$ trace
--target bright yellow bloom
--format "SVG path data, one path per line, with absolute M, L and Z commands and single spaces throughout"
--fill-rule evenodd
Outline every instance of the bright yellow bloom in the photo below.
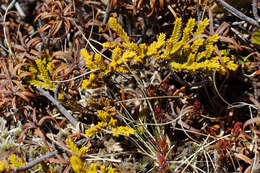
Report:
M 209 19 L 205 18 L 204 20 L 199 22 L 198 28 L 196 30 L 194 34 L 194 37 L 201 35 L 205 30 L 206 28 L 209 24 Z
M 6 170 L 10 170 L 11 168 L 9 164 L 8 165 L 8 161 L 4 160 L 0 160 L 0 171 Z
M 109 122 L 109 121 L 111 117 L 111 115 L 107 112 L 102 110 L 98 110 L 97 113 L 98 113 L 97 116 L 101 121 L 105 122 Z
M 117 120 L 113 118 L 112 117 L 109 121 L 109 126 L 112 127 L 116 127 L 117 123 Z
M 104 122 L 98 122 L 98 124 L 94 126 L 93 126 L 85 131 L 85 134 L 90 137 L 91 136 L 93 136 L 99 133 L 101 130 L 100 128 L 105 128 L 106 126 Z
M 87 80 L 83 80 L 82 83 L 82 87 L 80 88 L 85 89 L 95 88 L 97 85 L 95 82 L 97 79 L 96 80 L 96 75 L 94 74 L 90 74 L 89 79 Z
M 112 131 L 116 133 L 112 135 L 118 137 L 119 137 L 119 134 L 126 135 L 127 136 L 134 135 L 136 131 L 133 129 L 126 126 L 117 126 L 119 127 L 112 128 Z
M 118 45 L 114 42 L 105 42 L 104 44 L 103 42 L 103 47 L 106 48 L 111 48 L 111 49 L 116 47 Z
M 191 18 L 188 20 L 188 22 L 185 28 L 184 28 L 182 40 L 184 43 L 188 42 L 192 34 L 193 29 L 195 24 L 195 19 Z
M 86 172 L 87 168 L 86 162 L 77 156 L 74 155 L 70 157 L 70 162 L 72 166 L 74 172 L 77 173 L 82 173 Z
M 98 173 L 98 167 L 97 169 L 98 165 L 96 163 L 92 163 L 91 162 L 90 167 L 87 171 L 87 173 Z
M 130 40 L 127 34 L 124 30 L 120 24 L 118 24 L 117 19 L 112 17 L 111 17 L 108 22 L 112 29 L 122 38 L 123 38 L 126 43 L 127 43 L 131 42 L 128 40 Z

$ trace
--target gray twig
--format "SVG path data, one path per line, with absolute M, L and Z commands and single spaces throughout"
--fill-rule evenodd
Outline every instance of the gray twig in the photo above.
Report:
M 59 110 L 71 123 L 74 127 L 76 127 L 78 123 L 76 119 L 65 109 L 59 101 L 55 99 L 50 95 L 48 91 L 46 91 L 42 88 L 38 86 L 36 87 L 38 91 L 52 102 Z
M 23 17 L 25 17 L 26 16 L 23 10 L 18 2 L 16 2 L 15 5 L 15 7 L 20 15 Z
M 46 154 L 34 160 L 33 160 L 25 165 L 23 166 L 18 167 L 14 169 L 14 172 L 23 171 L 29 169 L 43 161 L 47 158 L 54 156 L 57 152 L 58 151 L 53 151 L 51 152 Z
M 107 5 L 105 15 L 103 20 L 103 24 L 106 24 L 110 15 L 110 12 L 111 0 L 108 0 L 107 3 Z
M 257 8 L 258 6 L 258 0 L 252 0 L 252 8 L 254 17 L 258 23 L 259 21 L 260 23 L 260 18 L 259 17 Z
M 246 21 L 251 24 L 258 27 L 259 25 L 257 21 L 247 16 L 227 3 L 223 0 L 215 0 L 218 4 L 219 5 L 232 14 L 236 16 L 242 20 Z

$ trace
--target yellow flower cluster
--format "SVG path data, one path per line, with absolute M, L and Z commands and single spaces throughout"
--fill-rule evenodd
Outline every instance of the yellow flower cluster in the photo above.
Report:
M 70 162 L 72 166 L 72 170 L 73 169 L 75 173 L 81 173 L 86 172 L 87 168 L 87 163 L 81 158 L 75 155 L 72 155 L 70 158 Z
M 101 55 L 99 54 L 95 54 L 93 58 L 93 55 L 89 55 L 89 54 L 86 49 L 81 49 L 81 54 L 83 57 L 86 63 L 86 67 L 90 70 L 98 70 L 96 69 L 104 70 L 106 69 L 106 65 Z
M 100 133 L 102 128 L 105 128 L 105 126 L 104 122 L 98 122 L 98 124 L 94 126 L 93 126 L 90 128 L 86 130 L 85 129 L 85 134 L 88 136 L 93 136 L 99 133 Z
M 28 70 L 36 75 L 28 82 L 32 85 L 35 86 L 39 86 L 45 89 L 48 89 L 54 91 L 56 87 L 56 84 L 53 82 L 52 81 L 51 76 L 54 72 L 54 66 L 52 62 L 51 63 L 52 59 L 51 57 L 44 57 L 43 59 L 39 59 L 35 60 L 36 66 L 37 67 L 33 67 L 31 66 Z
M 205 36 L 201 36 L 209 24 L 209 20 L 205 19 L 199 23 L 197 29 L 193 32 L 195 25 L 195 19 L 190 18 L 187 24 L 182 33 L 181 32 L 182 21 L 180 17 L 176 19 L 174 28 L 172 34 L 169 39 L 165 42 L 165 34 L 161 33 L 158 38 L 157 42 L 155 41 L 148 46 L 146 44 L 136 45 L 135 43 L 129 42 L 129 38 L 125 39 L 126 33 L 122 31 L 122 27 L 119 27 L 114 18 L 111 19 L 109 23 L 112 28 L 115 32 L 120 32 L 119 35 L 126 40 L 128 40 L 123 43 L 119 42 L 120 43 L 111 42 L 113 43 L 104 43 L 103 47 L 113 49 L 112 60 L 109 66 L 111 71 L 128 72 L 128 70 L 125 66 L 126 63 L 130 67 L 135 64 L 141 63 L 145 63 L 145 61 L 151 57 L 158 59 L 158 58 L 165 59 L 171 62 L 171 66 L 174 70 L 179 71 L 187 72 L 204 71 L 215 71 L 225 72 L 226 70 L 220 62 L 220 57 L 214 55 L 215 50 L 214 45 L 220 37 L 216 34 L 205 38 Z M 236 70 L 237 66 L 232 59 L 224 57 L 227 69 L 232 70 Z
M 70 156 L 70 160 L 73 170 L 77 173 L 86 172 L 87 168 L 87 164 L 84 160 L 84 158 L 87 154 L 88 150 L 87 147 L 83 147 L 79 149 L 71 139 L 68 139 L 67 144 L 70 150 L 73 152 L 71 158 Z
M 206 38 L 202 37 L 198 37 L 202 34 L 209 23 L 209 19 L 205 19 L 200 22 L 194 34 L 193 33 L 194 28 L 195 24 L 195 20 L 190 18 L 187 24 L 183 31 L 182 39 L 179 38 L 181 34 L 173 33 L 169 40 L 166 43 L 165 51 L 161 54 L 160 58 L 171 61 L 171 67 L 176 71 L 190 72 L 203 71 L 214 71 L 225 72 L 226 70 L 220 62 L 220 57 L 214 55 L 215 50 L 214 45 L 218 40 L 219 36 L 215 34 Z M 231 58 L 225 57 L 221 57 L 226 60 L 224 62 L 228 70 L 234 70 L 238 67 Z M 175 22 L 174 32 L 180 32 L 181 20 L 179 17 Z
M 98 165 L 95 163 L 91 163 L 89 167 L 90 168 L 87 168 L 86 163 L 87 162 L 82 163 L 82 160 L 78 160 L 77 158 L 73 157 L 73 163 L 78 163 L 78 165 L 74 165 L 74 167 L 72 167 L 75 173 L 99 173 L 97 172 L 106 173 L 118 173 L 115 169 L 111 167 L 108 169 L 105 165 L 101 165 L 98 170 Z
M 100 80 L 101 79 L 104 77 L 105 73 L 107 73 L 107 65 L 104 60 L 100 54 L 90 55 L 86 49 L 82 49 L 81 52 L 81 54 L 84 60 L 85 60 L 86 66 L 89 70 L 94 71 L 92 74 L 91 73 L 88 80 L 83 80 L 82 85 L 82 89 L 89 89 L 97 87 Z
M 118 173 L 114 168 L 110 167 L 108 170 L 108 167 L 107 169 L 105 165 L 101 165 L 100 168 L 100 172 L 103 173 Z M 94 163 L 91 163 L 90 166 L 90 168 L 89 168 L 87 173 L 98 173 L 99 172 L 98 169 L 98 165 Z
M 70 138 L 67 142 L 67 144 L 70 150 L 73 152 L 71 157 L 70 158 L 70 162 L 72 166 L 73 171 L 76 173 L 99 173 L 97 172 L 106 173 L 118 173 L 116 170 L 111 167 L 108 169 L 105 165 L 101 165 L 98 170 L 98 165 L 95 163 L 91 163 L 88 168 L 88 165 L 86 161 L 85 162 L 85 158 L 87 155 L 88 149 L 85 147 L 83 147 L 79 149 L 71 139 Z
M 119 25 L 116 19 L 111 17 L 108 22 L 109 22 L 110 25 L 113 30 L 122 38 L 123 38 L 126 43 L 129 43 L 129 39 L 130 40 L 127 34 L 124 30 L 120 24 Z
M 7 171 L 11 169 L 10 166 L 6 160 L 0 160 L 0 171 L 2 171 L 6 170 Z
M 95 88 L 97 86 L 97 82 L 98 78 L 97 79 L 95 74 L 90 74 L 89 79 L 87 80 L 83 80 L 82 85 L 82 87 L 80 88 L 84 89 Z
M 166 38 L 165 34 L 161 33 L 158 38 L 158 40 L 156 43 L 155 41 L 148 47 L 147 56 L 159 55 L 161 53 L 162 49 L 163 45 L 164 47 L 165 41 L 165 36 Z
M 98 110 L 97 112 L 97 116 L 100 121 L 97 125 L 93 126 L 85 131 L 85 134 L 88 136 L 93 136 L 103 131 L 102 130 L 102 129 L 106 129 L 110 130 L 111 128 L 111 130 L 116 133 L 112 135 L 118 137 L 119 137 L 119 134 L 125 135 L 130 136 L 128 135 L 133 135 L 135 134 L 135 130 L 127 126 L 117 126 L 117 120 L 113 118 L 116 114 L 116 112 L 115 107 L 110 106 L 106 106 L 105 108 L 104 106 L 104 110 Z
M 4 160 L 0 160 L 0 171 L 8 171 L 12 170 L 13 167 L 18 167 L 23 166 L 27 163 L 24 161 L 19 157 L 14 154 L 11 154 L 9 158 L 9 163 L 8 161 L 3 159 Z
M 111 131 L 116 132 L 112 135 L 118 137 L 119 137 L 119 134 L 122 134 L 127 136 L 134 135 L 136 132 L 134 129 L 130 128 L 127 126 L 119 126 L 111 129 L 113 130 Z
M 73 152 L 79 155 L 80 156 L 85 156 L 86 155 L 88 151 L 87 147 L 83 147 L 79 149 L 71 139 L 70 138 L 67 142 L 69 149 Z

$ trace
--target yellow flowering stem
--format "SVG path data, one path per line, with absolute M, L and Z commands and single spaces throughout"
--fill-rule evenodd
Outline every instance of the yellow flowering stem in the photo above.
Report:
M 112 29 L 118 34 L 119 34 L 120 37 L 123 38 L 126 43 L 127 43 L 131 42 L 128 40 L 130 40 L 127 34 L 124 30 L 120 24 L 118 24 L 117 19 L 112 17 L 111 17 L 108 22 Z

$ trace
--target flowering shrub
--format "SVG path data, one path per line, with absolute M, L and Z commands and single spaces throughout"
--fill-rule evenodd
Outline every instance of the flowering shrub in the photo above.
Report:
M 90 70 L 96 70 L 95 73 L 91 74 L 88 80 L 84 80 L 82 84 L 82 89 L 93 88 L 97 87 L 97 83 L 106 75 L 112 72 L 129 73 L 129 68 L 144 64 L 152 59 L 170 62 L 170 65 L 173 70 L 179 72 L 197 72 L 206 71 L 204 72 L 216 71 L 224 73 L 227 69 L 232 70 L 236 70 L 238 66 L 232 59 L 226 56 L 221 56 L 216 55 L 214 45 L 219 40 L 219 36 L 216 34 L 209 36 L 202 33 L 209 24 L 209 20 L 205 19 L 199 23 L 197 28 L 194 33 L 195 19 L 190 18 L 186 26 L 183 30 L 183 34 L 181 34 L 181 30 L 182 22 L 180 17 L 176 19 L 174 28 L 172 34 L 168 40 L 165 40 L 166 36 L 163 32 L 158 36 L 158 40 L 148 45 L 144 43 L 139 45 L 131 41 L 127 34 L 117 22 L 116 18 L 110 18 L 109 23 L 111 27 L 122 39 L 122 41 L 116 42 L 107 42 L 103 44 L 104 48 L 112 49 L 111 63 L 105 63 L 100 54 L 90 55 L 85 49 L 81 49 L 81 53 L 86 62 L 86 67 Z M 219 54 L 223 55 L 225 53 L 221 50 Z

